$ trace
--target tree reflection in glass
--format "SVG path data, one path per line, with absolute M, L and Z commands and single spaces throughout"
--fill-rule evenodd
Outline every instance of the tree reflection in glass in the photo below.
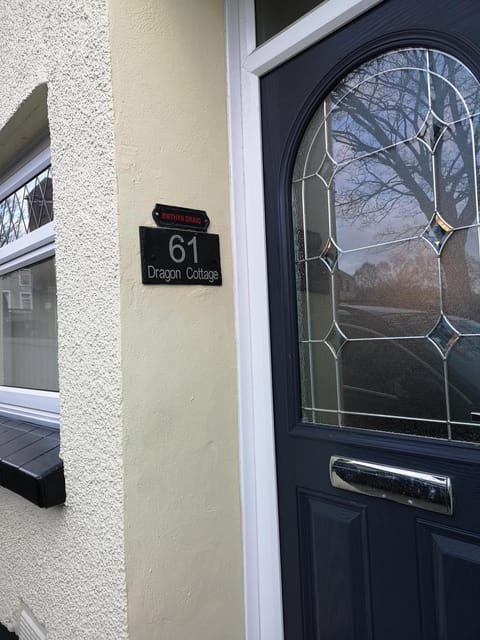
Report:
M 443 53 L 419 48 L 394 51 L 371 60 L 344 78 L 315 113 L 300 145 L 292 179 L 297 203 L 294 222 L 298 265 L 320 260 L 330 269 L 331 286 L 328 296 L 317 288 L 308 268 L 298 296 L 302 301 L 303 387 L 309 387 L 307 420 L 335 404 L 338 408 L 329 423 L 412 432 L 411 423 L 417 421 L 419 434 L 439 435 L 439 423 L 447 425 L 440 437 L 451 437 L 456 415 L 464 418 L 480 408 L 480 392 L 470 384 L 466 394 L 462 381 L 459 340 L 448 350 L 440 349 L 435 330 L 443 316 L 454 334 L 480 341 L 480 271 L 477 157 L 480 116 L 480 84 L 462 63 Z M 316 404 L 315 398 L 321 396 L 318 357 L 312 367 L 313 345 L 325 342 L 326 325 L 342 333 L 347 339 L 335 353 L 336 402 Z M 327 262 L 333 245 L 337 254 L 335 264 Z M 378 415 L 385 416 L 385 423 L 378 427 Z M 435 402 L 429 409 L 428 395 Z M 452 417 L 449 406 L 456 407 Z

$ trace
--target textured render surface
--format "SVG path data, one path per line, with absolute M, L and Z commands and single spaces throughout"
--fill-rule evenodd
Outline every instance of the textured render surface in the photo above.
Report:
M 126 638 L 126 591 L 124 571 L 120 348 L 119 311 L 119 262 L 111 84 L 107 11 L 104 0 L 7 0 L 0 7 L 0 130 L 4 127 L 24 100 L 42 83 L 48 83 L 48 106 L 52 148 L 57 246 L 62 444 L 68 495 L 66 506 L 45 511 L 0 488 L 0 621 L 12 629 L 23 601 L 46 627 L 49 640 L 121 640 Z M 0 166 L 3 170 L 9 144 L 0 144 Z M 10 123 L 11 131 L 19 130 Z
M 110 0 L 116 150 L 118 169 L 122 294 L 122 332 L 124 383 L 127 578 L 129 601 L 130 640 L 238 640 L 243 637 L 243 618 L 233 303 L 229 216 L 223 0 Z M 210 232 L 219 234 L 224 282 L 223 287 L 141 285 L 138 225 L 154 225 L 150 214 L 155 202 L 206 209 L 211 220 Z

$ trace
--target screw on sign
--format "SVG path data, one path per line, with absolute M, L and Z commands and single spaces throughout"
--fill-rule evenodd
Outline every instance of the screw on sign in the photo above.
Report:
M 222 280 L 220 257 L 219 236 L 215 234 L 202 233 L 175 229 L 140 227 L 140 241 L 142 273 L 142 282 L 149 285 L 158 284 L 170 285 L 179 284 L 215 286 L 221 286 Z

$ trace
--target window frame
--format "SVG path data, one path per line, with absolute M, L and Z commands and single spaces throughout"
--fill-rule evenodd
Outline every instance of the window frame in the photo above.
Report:
M 59 428 L 59 392 L 30 389 L 0 385 L 0 414 L 10 417 L 24 419 L 43 425 Z M 54 222 L 52 221 L 9 243 L 0 248 L 0 276 L 21 269 L 55 255 L 54 232 Z M 7 173 L 0 175 L 0 201 L 2 201 L 48 167 L 51 163 L 49 139 L 45 139 L 34 147 L 20 162 Z
M 31 311 L 33 310 L 33 297 L 31 291 L 21 291 L 19 292 L 20 298 L 20 310 Z
M 29 269 L 25 267 L 19 270 L 19 286 L 21 287 L 25 286 L 26 287 L 31 287 L 31 273 Z M 29 276 L 25 279 L 26 278 L 24 277 L 28 275 Z

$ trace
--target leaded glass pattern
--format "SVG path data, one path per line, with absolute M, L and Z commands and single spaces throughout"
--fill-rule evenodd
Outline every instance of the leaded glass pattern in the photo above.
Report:
M 53 208 L 52 187 L 51 168 L 48 167 L 0 202 L 0 246 L 3 246 L 19 238 L 48 223 L 53 221 Z
M 308 423 L 319 423 L 480 442 L 480 423 L 475 423 L 480 410 L 480 226 L 478 188 L 480 152 L 480 83 L 460 61 L 436 50 L 415 48 L 392 51 L 369 61 L 343 79 L 314 114 L 301 140 L 293 172 L 292 186 L 303 420 Z

